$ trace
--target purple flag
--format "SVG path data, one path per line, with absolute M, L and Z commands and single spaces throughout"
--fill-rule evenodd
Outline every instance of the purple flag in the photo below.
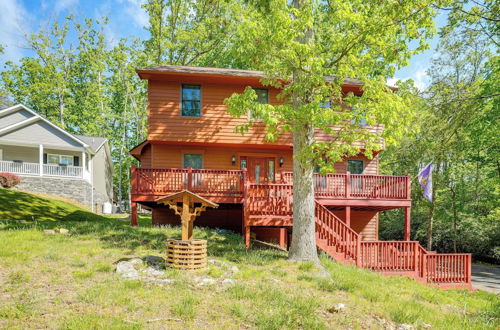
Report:
M 433 168 L 432 163 L 429 163 L 418 175 L 418 180 L 423 190 L 423 194 L 424 198 L 425 198 L 431 202 L 432 202 L 432 172 Z

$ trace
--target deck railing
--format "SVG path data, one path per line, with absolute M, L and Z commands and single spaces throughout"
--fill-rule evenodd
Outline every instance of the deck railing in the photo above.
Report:
M 418 253 L 419 243 L 415 241 L 361 241 L 361 256 L 360 265 L 361 267 L 377 271 L 397 272 L 406 271 L 417 271 L 419 267 L 419 261 Z
M 334 247 L 337 253 L 342 253 L 344 257 L 349 258 L 355 261 L 360 254 L 359 247 L 360 239 L 359 235 L 325 207 L 319 203 L 315 201 L 315 222 L 316 232 L 319 238 L 327 241 L 328 246 Z
M 367 175 L 361 174 L 336 174 L 323 175 L 314 174 L 314 186 L 316 197 L 323 198 L 352 198 L 375 199 L 410 199 L 410 176 Z M 281 177 L 283 183 L 293 184 L 293 172 L 283 172 Z
M 293 201 L 292 192 L 293 186 L 285 184 L 248 184 L 246 192 L 245 207 L 248 216 L 264 216 L 268 215 L 279 216 L 286 216 L 291 217 L 293 213 Z
M 428 282 L 435 283 L 470 283 L 471 279 L 471 254 L 425 254 L 425 262 L 424 277 Z
M 24 175 L 40 175 L 40 164 L 38 163 L 23 162 L 13 161 L 0 161 L 0 172 L 5 172 Z M 51 164 L 43 164 L 42 166 L 43 170 L 42 175 L 47 176 L 67 177 L 82 178 L 83 176 L 83 167 L 75 166 L 66 166 Z
M 137 194 L 154 195 L 163 195 L 180 191 L 185 189 L 200 194 L 205 194 L 211 196 L 232 196 L 241 197 L 243 192 L 243 171 L 237 170 L 217 170 L 195 169 L 166 169 L 134 168 L 135 183 L 133 185 L 133 193 Z

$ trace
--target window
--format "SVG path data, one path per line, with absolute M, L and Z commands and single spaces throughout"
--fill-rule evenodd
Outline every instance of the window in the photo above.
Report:
M 201 85 L 196 85 L 182 84 L 182 101 L 181 110 L 182 116 L 189 117 L 201 117 Z
M 50 164 L 65 165 L 69 166 L 73 166 L 74 162 L 74 157 L 72 156 L 64 155 L 52 154 L 48 154 L 47 157 L 47 163 Z
M 362 160 L 348 160 L 348 171 L 353 174 L 361 174 L 363 173 L 364 165 Z
M 257 97 L 256 102 L 262 104 L 267 104 L 269 103 L 268 94 L 268 89 L 262 88 L 254 88 L 255 93 L 256 91 Z M 254 116 L 252 113 L 249 113 L 249 119 L 253 119 L 254 120 L 259 121 L 263 120 L 263 118 Z
M 254 88 L 254 92 L 255 91 L 257 95 L 257 99 L 256 102 L 263 104 L 267 104 L 269 103 L 268 96 L 268 89 L 264 88 Z
M 275 180 L 275 164 L 274 160 L 269 160 L 269 180 L 270 182 L 274 182 Z
M 4 150 L 0 149 L 0 161 L 3 160 L 3 151 Z
M 247 162 L 246 158 L 242 158 L 240 162 L 240 169 L 248 168 L 247 167 Z
M 356 117 L 351 120 L 351 123 L 354 125 L 363 126 L 367 126 L 366 115 L 365 111 L 364 111 L 360 108 L 356 106 L 353 106 L 352 110 L 354 114 Z
M 184 168 L 192 167 L 194 169 L 201 169 L 203 165 L 202 162 L 202 154 L 186 154 L 188 153 L 184 154 L 183 164 Z

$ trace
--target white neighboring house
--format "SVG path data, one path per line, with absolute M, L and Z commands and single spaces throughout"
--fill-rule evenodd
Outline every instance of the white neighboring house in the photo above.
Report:
M 22 104 L 0 110 L 0 172 L 14 173 L 20 176 L 22 181 L 15 189 L 30 191 L 63 197 L 73 200 L 97 212 L 111 213 L 113 197 L 113 166 L 107 138 L 74 135 L 57 126 Z

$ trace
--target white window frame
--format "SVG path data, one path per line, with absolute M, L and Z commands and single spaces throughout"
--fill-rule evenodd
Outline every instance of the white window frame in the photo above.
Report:
M 71 160 L 71 164 L 67 164 L 66 166 L 74 166 L 74 156 L 70 155 L 52 154 L 48 153 L 47 156 L 47 164 L 52 165 L 58 165 L 63 164 L 61 161 L 63 156 L 64 157 L 69 157 Z M 51 156 L 55 156 L 58 157 L 59 160 L 57 164 L 49 162 L 49 160 Z

